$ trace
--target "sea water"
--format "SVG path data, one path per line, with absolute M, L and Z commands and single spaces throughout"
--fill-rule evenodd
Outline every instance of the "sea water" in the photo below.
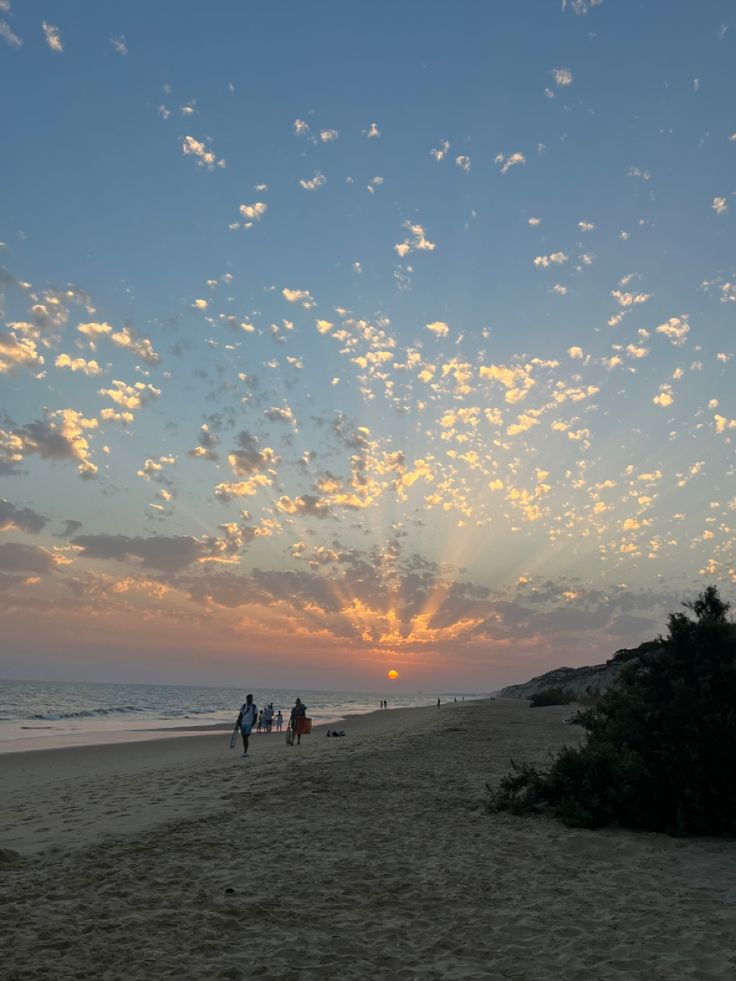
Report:
M 107 743 L 115 732 L 121 735 L 148 732 L 151 738 L 194 727 L 219 727 L 233 725 L 244 697 L 243 689 L 192 686 L 14 681 L 0 681 L 0 751 L 12 749 L 14 742 L 31 740 L 39 746 L 68 742 L 93 744 L 103 737 Z M 276 713 L 281 710 L 286 721 L 297 696 L 305 703 L 315 724 L 334 722 L 349 714 L 362 714 L 379 709 L 381 700 L 388 697 L 389 709 L 435 704 L 438 697 L 444 702 L 484 696 L 477 693 L 394 694 L 357 692 L 291 690 L 262 688 L 252 691 L 258 708 L 272 702 Z

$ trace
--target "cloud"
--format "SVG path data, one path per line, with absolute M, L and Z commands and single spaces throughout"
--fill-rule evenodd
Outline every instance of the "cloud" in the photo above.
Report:
M 13 31 L 9 24 L 4 19 L 0 19 L 0 36 L 12 47 L 18 49 L 22 46 L 22 40 Z
M 291 498 L 285 495 L 279 498 L 275 503 L 277 510 L 289 515 L 309 516 L 320 518 L 327 518 L 330 512 L 329 506 L 325 500 L 312 495 L 307 494 Z
M 494 160 L 495 163 L 499 165 L 502 174 L 506 174 L 511 167 L 526 164 L 526 157 L 522 153 L 517 151 L 508 156 L 505 156 L 501 153 L 497 154 Z
M 84 559 L 111 560 L 122 562 L 135 562 L 147 568 L 155 568 L 165 572 L 176 572 L 192 564 L 199 562 L 213 554 L 211 540 L 201 540 L 188 536 L 177 536 L 129 537 L 121 534 L 113 535 L 103 533 L 77 536 L 70 543 L 79 549 L 79 556 Z
M 447 337 L 449 333 L 449 326 L 443 322 L 436 321 L 425 325 L 427 330 L 439 337 Z
M 71 460 L 77 462 L 77 469 L 83 480 L 96 476 L 98 468 L 90 459 L 90 448 L 86 433 L 99 427 L 95 418 L 86 418 L 78 411 L 69 408 L 51 411 L 45 410 L 45 419 L 35 421 L 22 427 L 6 430 L 0 428 L 0 466 L 4 465 L 6 472 L 13 472 L 26 456 L 36 454 L 42 459 L 53 460 Z
M 307 290 L 294 290 L 287 288 L 283 288 L 281 292 L 283 296 L 288 302 L 301 304 L 304 309 L 310 309 L 317 305 L 311 293 Z
M 130 328 L 126 326 L 121 330 L 110 335 L 110 339 L 117 347 L 126 348 L 146 362 L 153 365 L 159 364 L 161 360 L 160 356 L 153 349 L 152 343 L 149 339 L 137 337 L 134 331 Z
M 334 129 L 322 129 L 319 135 L 321 142 L 325 143 L 337 141 L 339 137 L 339 132 Z
M 53 51 L 59 53 L 63 52 L 63 45 L 58 27 L 45 22 L 42 22 L 42 27 L 47 45 Z
M 176 464 L 176 456 L 162 456 L 157 459 L 151 458 L 147 458 L 144 463 L 143 467 L 137 471 L 136 475 L 141 478 L 146 480 L 161 481 L 163 478 L 163 466 Z
M 107 389 L 102 388 L 97 391 L 99 395 L 108 397 L 115 403 L 125 409 L 130 410 L 138 409 L 160 397 L 162 391 L 149 384 L 138 382 L 130 385 L 120 380 L 114 379 L 111 383 L 112 387 Z
M 465 173 L 469 173 L 471 169 L 471 162 L 470 157 L 463 155 L 457 156 L 455 162 L 457 166 L 464 170 Z
M 654 404 L 663 407 L 669 407 L 674 401 L 672 385 L 667 384 L 659 385 L 659 394 L 651 399 Z
M 102 370 L 96 360 L 85 360 L 83 357 L 73 358 L 63 352 L 57 356 L 55 363 L 55 367 L 60 368 L 66 368 L 70 370 L 74 373 L 79 372 L 89 377 L 93 377 L 97 375 L 101 374 Z
M 4 572 L 14 572 L 43 574 L 54 571 L 61 564 L 65 564 L 55 554 L 43 548 L 10 542 L 0 545 L 0 569 Z
M 376 138 L 380 138 L 382 135 L 375 122 L 371 122 L 369 129 L 362 131 L 362 135 L 366 138 L 371 139 Z
M 108 323 L 104 322 L 100 323 L 94 322 L 79 323 L 76 328 L 78 332 L 89 339 L 90 345 L 94 351 L 95 343 L 99 338 L 110 335 L 113 329 Z
M 310 191 L 315 191 L 324 185 L 327 181 L 326 177 L 320 171 L 316 171 L 311 179 L 300 179 L 298 183 L 304 189 Z
M 674 346 L 683 346 L 686 341 L 687 335 L 690 329 L 687 314 L 680 317 L 672 317 L 667 321 L 656 328 L 656 332 L 661 334 L 668 338 Z
M 240 214 L 250 222 L 258 222 L 265 214 L 269 205 L 263 202 L 255 202 L 252 204 L 241 204 L 239 207 Z M 248 224 L 246 227 L 250 227 Z
M 203 424 L 200 429 L 198 441 L 198 446 L 193 449 L 188 451 L 188 455 L 194 458 L 215 461 L 219 460 L 219 455 L 215 448 L 220 444 L 220 440 L 216 433 L 210 431 L 208 424 Z
M 45 526 L 48 520 L 30 508 L 25 507 L 19 508 L 4 499 L 0 499 L 0 532 L 14 530 L 37 535 Z
M 715 211 L 717 215 L 721 215 L 728 212 L 728 205 L 726 197 L 714 197 L 712 205 L 713 210 Z
M 576 16 L 585 16 L 591 8 L 601 5 L 604 0 L 562 0 L 562 11 L 571 10 Z
M 567 68 L 555 68 L 551 70 L 556 85 L 560 87 L 566 87 L 571 85 L 573 80 L 573 73 Z
M 439 147 L 430 150 L 430 155 L 434 157 L 435 160 L 442 161 L 446 157 L 450 147 L 450 143 L 446 140 L 442 140 Z
M 306 135 L 310 131 L 310 127 L 306 122 L 298 118 L 297 118 L 292 125 L 293 131 L 297 136 Z
M 596 227 L 594 223 L 589 222 L 585 221 L 578 221 L 578 228 L 583 232 L 588 232 L 593 231 Z
M 426 238 L 425 231 L 422 225 L 414 224 L 408 221 L 404 221 L 403 227 L 407 228 L 410 233 L 410 237 L 405 238 L 401 243 L 398 243 L 393 247 L 397 254 L 402 258 L 410 252 L 415 250 L 422 251 L 434 251 L 437 245 Z
M 259 448 L 258 440 L 247 431 L 241 431 L 238 436 L 238 448 L 231 451 L 228 455 L 228 462 L 234 473 L 239 476 L 248 476 L 267 468 L 278 463 L 278 458 L 270 447 Z
M 11 372 L 20 367 L 31 369 L 44 365 L 44 358 L 39 352 L 33 339 L 24 337 L 18 338 L 14 332 L 10 332 L 4 335 L 0 334 L 0 375 Z
M 272 407 L 264 411 L 264 415 L 271 421 L 276 422 L 290 423 L 294 422 L 294 418 L 291 408 Z
M 270 478 L 264 474 L 255 474 L 246 481 L 236 482 L 222 482 L 216 485 L 214 489 L 215 497 L 219 500 L 226 503 L 233 499 L 245 496 L 252 496 L 256 494 L 260 488 L 271 485 L 272 482 Z
M 736 429 L 736 419 L 729 419 L 718 414 L 714 415 L 714 420 L 716 429 L 716 433 L 721 434 L 727 431 L 727 430 Z
M 126 56 L 128 52 L 127 44 L 123 35 L 119 35 L 117 36 L 112 36 L 110 40 L 115 52 L 122 56 Z
M 184 137 L 182 144 L 182 151 L 184 155 L 191 155 L 196 158 L 197 166 L 203 167 L 210 172 L 214 170 L 215 166 L 225 169 L 226 163 L 224 159 L 217 160 L 216 156 L 212 150 L 208 149 L 206 145 L 189 135 Z
M 645 303 L 651 298 L 651 294 L 626 292 L 618 290 L 612 290 L 611 295 L 621 307 L 626 308 Z
M 541 255 L 534 258 L 533 263 L 536 267 L 548 268 L 552 264 L 562 264 L 568 261 L 569 257 L 562 250 L 548 255 Z

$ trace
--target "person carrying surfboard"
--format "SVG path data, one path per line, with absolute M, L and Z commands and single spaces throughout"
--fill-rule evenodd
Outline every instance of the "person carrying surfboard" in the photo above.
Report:
M 236 724 L 236 730 L 240 728 L 243 744 L 244 751 L 242 755 L 247 757 L 249 741 L 249 736 L 258 716 L 258 710 L 256 705 L 253 700 L 253 695 L 249 693 L 246 697 L 246 700 L 241 707 L 239 715 Z

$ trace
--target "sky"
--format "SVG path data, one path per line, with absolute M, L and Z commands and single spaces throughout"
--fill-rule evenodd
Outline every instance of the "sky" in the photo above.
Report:
M 0 91 L 3 95 L 0 213 L 0 677 L 381 689 L 391 668 L 399 690 L 493 690 L 559 666 L 598 663 L 665 630 L 666 614 L 713 582 L 729 600 L 736 584 L 734 317 L 736 310 L 736 25 L 732 3 L 707 0 L 322 1 L 102 3 L 0 0 Z

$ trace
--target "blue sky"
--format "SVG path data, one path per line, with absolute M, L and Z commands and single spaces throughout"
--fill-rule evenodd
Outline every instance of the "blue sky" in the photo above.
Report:
M 371 686 L 393 667 L 408 688 L 455 685 L 491 688 L 564 663 L 589 663 L 654 635 L 680 600 L 715 581 L 727 597 L 734 582 L 733 315 L 736 299 L 734 57 L 730 4 L 550 2 L 487 3 L 149 4 L 12 3 L 0 0 L 0 89 L 13 94 L 5 117 L 0 222 L 0 598 L 6 613 L 0 667 L 7 676 Z

